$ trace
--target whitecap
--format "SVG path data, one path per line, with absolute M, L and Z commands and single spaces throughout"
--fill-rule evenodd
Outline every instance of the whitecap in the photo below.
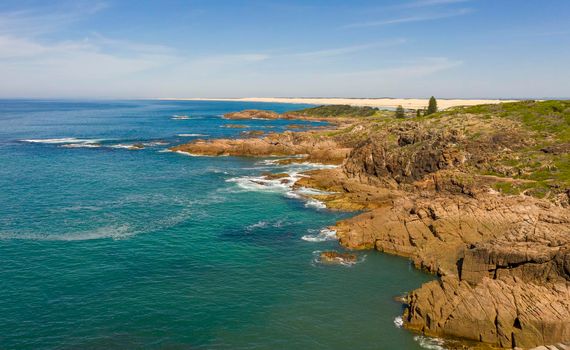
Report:
M 184 134 L 179 134 L 176 136 L 183 137 L 204 137 L 209 136 L 205 134 L 191 133 L 187 134 L 183 133 Z
M 288 176 L 275 179 L 269 179 L 264 176 L 250 176 L 234 177 L 226 180 L 226 182 L 235 183 L 240 190 L 247 191 L 272 192 L 282 193 L 286 198 L 305 200 L 305 207 L 317 209 L 325 209 L 326 207 L 325 203 L 319 200 L 309 197 L 313 195 L 324 195 L 333 193 L 304 187 L 293 189 L 294 184 L 302 177 L 307 176 L 296 172 L 289 172 Z
M 36 143 L 53 144 L 88 144 L 97 143 L 105 140 L 103 139 L 80 139 L 71 137 L 67 137 L 65 138 L 60 138 L 38 139 L 29 139 L 19 140 L 22 142 Z
M 279 220 L 272 224 L 273 227 L 278 228 L 283 227 L 284 225 L 284 220 Z
M 265 228 L 268 226 L 268 222 L 264 221 L 260 221 L 256 223 L 251 225 L 248 225 L 246 228 L 247 231 L 252 231 L 259 228 Z
M 141 147 L 137 145 L 141 145 L 145 146 L 142 144 L 114 144 L 116 145 L 111 145 L 109 146 L 110 148 L 121 149 L 135 150 L 139 150 L 144 149 Z
M 302 199 L 303 197 L 298 193 L 294 191 L 289 191 L 285 193 L 285 196 L 289 198 L 296 199 Z
M 191 119 L 190 116 L 184 115 L 174 115 L 170 118 L 173 120 L 187 120 Z
M 186 156 L 195 157 L 210 157 L 212 156 L 198 154 L 194 154 L 189 152 L 181 151 L 175 151 L 175 153 L 181 154 Z
M 321 201 L 311 198 L 306 202 L 304 206 L 308 208 L 323 209 L 327 208 L 326 207 L 325 203 Z
M 263 176 L 248 176 L 231 178 L 226 180 L 227 182 L 235 183 L 239 187 L 244 190 L 252 191 L 273 192 L 281 192 L 285 193 L 289 191 L 292 185 L 298 178 L 294 175 L 289 174 L 291 175 L 285 178 L 277 179 L 268 179 Z
M 302 240 L 310 242 L 317 242 L 330 241 L 337 240 L 336 232 L 335 230 L 331 230 L 327 228 L 326 228 L 319 230 L 318 233 L 308 234 L 301 237 Z M 315 230 L 309 230 L 309 232 L 315 232 Z
M 404 323 L 402 316 L 397 316 L 393 321 L 394 325 L 398 328 L 402 328 Z
M 71 143 L 67 144 L 63 144 L 58 147 L 69 148 L 98 148 L 102 146 L 100 144 L 92 143 Z
M 298 155 L 294 155 L 283 158 L 279 158 L 267 159 L 259 161 L 258 163 L 264 165 L 270 165 L 285 166 L 289 166 L 297 164 L 301 164 L 302 163 L 288 164 L 286 165 L 278 164 L 282 161 L 286 159 L 302 159 L 308 157 L 308 154 L 302 154 Z
M 142 145 L 150 147 L 157 146 L 162 146 L 167 145 L 170 143 L 165 141 L 159 140 L 160 141 L 156 141 L 142 142 Z
M 444 348 L 445 342 L 441 339 L 437 338 L 433 338 L 420 335 L 416 335 L 418 336 L 414 336 L 414 340 L 423 348 L 425 349 L 436 350 L 445 350 L 445 346 Z

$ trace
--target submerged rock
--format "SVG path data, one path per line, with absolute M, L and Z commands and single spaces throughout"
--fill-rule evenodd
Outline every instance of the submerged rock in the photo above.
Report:
M 248 125 L 236 124 L 226 124 L 221 127 L 227 128 L 238 129 L 250 128 L 249 127 Z
M 130 150 L 141 150 L 145 148 L 145 145 L 141 143 L 136 143 L 138 144 L 134 144 L 127 148 Z
M 334 251 L 324 251 L 326 252 L 321 252 L 319 256 L 322 263 L 331 263 L 335 264 L 336 263 L 353 264 L 357 262 L 357 256 L 354 254 L 346 253 L 342 253 Z

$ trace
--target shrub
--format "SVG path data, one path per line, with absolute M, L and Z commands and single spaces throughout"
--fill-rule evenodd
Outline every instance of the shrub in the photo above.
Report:
M 395 117 L 398 118 L 405 118 L 405 112 L 404 108 L 400 105 L 396 108 L 395 115 Z

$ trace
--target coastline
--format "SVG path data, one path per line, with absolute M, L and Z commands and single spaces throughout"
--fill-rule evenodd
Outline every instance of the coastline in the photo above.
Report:
M 564 265 L 570 265 L 569 242 L 570 217 L 567 204 L 556 202 L 557 198 L 568 201 L 567 193 L 548 200 L 529 196 L 513 196 L 495 191 L 505 184 L 525 183 L 506 171 L 502 178 L 474 173 L 469 159 L 493 164 L 495 155 L 507 146 L 516 150 L 528 148 L 532 133 L 514 122 L 498 118 L 483 122 L 467 113 L 465 121 L 448 114 L 440 125 L 438 120 L 397 121 L 381 122 L 382 129 L 368 119 L 347 118 L 333 129 L 273 134 L 260 138 L 203 140 L 173 147 L 171 150 L 218 156 L 228 155 L 257 157 L 278 156 L 298 156 L 292 162 L 307 161 L 342 165 L 338 168 L 308 171 L 293 186 L 319 189 L 330 194 L 310 195 L 331 209 L 365 212 L 338 223 L 334 228 L 341 246 L 351 249 L 371 249 L 411 259 L 416 267 L 437 275 L 440 279 L 426 284 L 408 294 L 403 319 L 404 327 L 429 336 L 465 339 L 503 348 L 518 347 L 528 348 L 566 341 L 570 338 L 570 290 Z M 497 132 L 509 135 L 498 140 Z M 541 301 L 538 309 L 531 304 Z M 383 137 L 372 137 L 372 131 Z
M 156 100 L 193 101 L 218 101 L 251 102 L 281 103 L 300 104 L 327 105 L 345 105 L 366 107 L 387 108 L 395 108 L 400 105 L 407 109 L 421 109 L 427 107 L 429 99 L 397 98 L 295 98 L 291 97 L 281 98 L 252 97 L 250 98 L 159 98 Z M 494 104 L 510 102 L 517 102 L 517 100 L 485 99 L 438 99 L 438 105 L 441 110 L 459 106 L 471 106 L 485 104 Z

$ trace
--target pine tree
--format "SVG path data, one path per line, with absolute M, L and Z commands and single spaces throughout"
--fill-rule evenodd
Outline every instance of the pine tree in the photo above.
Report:
M 421 117 L 421 111 L 422 110 L 418 109 L 416 111 L 416 117 L 419 117 L 417 118 Z
M 437 112 L 438 108 L 437 107 L 437 102 L 434 96 L 432 96 L 429 101 L 428 107 L 426 112 L 425 115 L 429 115 Z
M 400 105 L 399 105 L 396 110 L 395 113 L 395 117 L 398 118 L 405 118 L 405 112 L 404 108 Z

